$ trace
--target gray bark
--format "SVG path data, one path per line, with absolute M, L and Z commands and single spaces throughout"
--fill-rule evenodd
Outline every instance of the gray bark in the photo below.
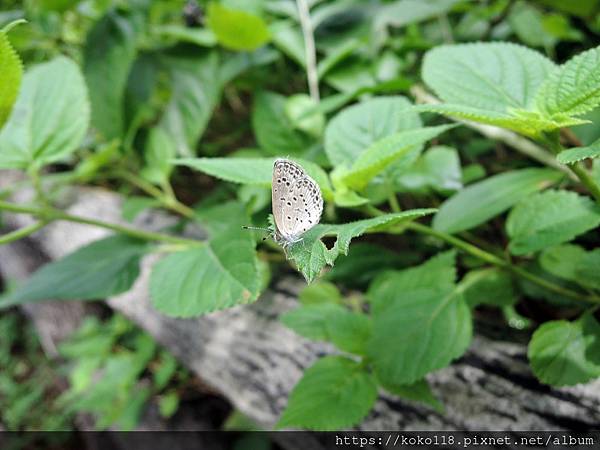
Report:
M 231 401 L 234 406 L 266 428 L 272 427 L 285 406 L 289 393 L 307 367 L 319 357 L 335 351 L 330 345 L 309 341 L 296 335 L 278 321 L 278 315 L 295 307 L 297 292 L 305 283 L 299 276 L 276 281 L 253 305 L 244 305 L 193 319 L 176 319 L 167 317 L 154 310 L 149 300 L 148 283 L 151 267 L 157 256 L 151 255 L 143 260 L 141 275 L 129 292 L 107 300 L 110 306 L 126 315 L 151 334 L 199 377 Z M 382 392 L 373 410 L 358 428 L 365 430 L 505 430 L 590 429 L 600 423 L 600 381 L 561 389 L 547 387 L 538 383 L 528 367 L 525 344 L 509 337 L 491 338 L 478 332 L 465 356 L 448 367 L 428 376 L 434 391 L 446 406 L 446 412 L 442 415 L 426 407 L 399 399 Z M 22 278 L 40 262 L 40 254 L 54 260 L 106 234 L 104 229 L 57 221 L 28 240 L 0 248 L 0 271 L 3 276 Z M 97 189 L 77 189 L 70 194 L 68 210 L 72 213 L 113 222 L 120 222 L 120 200 L 116 195 Z M 28 312 L 58 307 L 51 315 L 50 339 L 55 339 L 56 333 L 72 328 L 80 312 L 63 313 L 64 304 L 47 303 L 27 306 Z M 137 224 L 149 229 L 159 228 L 172 219 L 162 213 L 150 213 Z M 30 223 L 31 219 L 23 215 L 6 215 L 6 222 L 13 229 Z M 70 308 L 82 308 L 79 303 L 69 303 Z M 25 193 L 17 199 L 27 198 Z

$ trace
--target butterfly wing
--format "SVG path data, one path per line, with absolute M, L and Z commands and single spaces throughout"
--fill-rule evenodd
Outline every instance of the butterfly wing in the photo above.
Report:
M 288 241 L 294 241 L 301 235 L 313 227 L 319 222 L 323 208 L 323 201 L 320 189 L 316 182 L 306 174 L 300 166 L 288 160 L 278 159 L 274 163 L 272 193 L 273 217 L 278 231 L 283 238 Z

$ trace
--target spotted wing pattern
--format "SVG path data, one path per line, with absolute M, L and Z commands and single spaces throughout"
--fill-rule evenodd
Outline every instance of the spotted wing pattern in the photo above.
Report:
M 283 159 L 277 159 L 274 164 L 272 184 L 272 199 L 273 215 L 277 231 L 286 242 L 294 242 L 304 233 L 313 227 L 319 222 L 323 208 L 323 201 L 320 189 L 316 182 L 306 174 L 299 165 L 291 161 Z

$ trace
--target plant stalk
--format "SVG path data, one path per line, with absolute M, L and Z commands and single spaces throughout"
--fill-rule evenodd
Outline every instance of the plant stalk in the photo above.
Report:
M 45 221 L 40 221 L 31 225 L 14 231 L 6 234 L 0 237 L 0 246 L 13 242 L 26 237 L 36 232 L 45 226 L 49 222 Z
M 307 0 L 296 0 L 299 14 L 300 21 L 304 39 L 306 67 L 310 97 L 318 103 L 320 101 L 319 84 L 316 57 L 316 49 L 314 40 L 313 31 L 309 8 Z

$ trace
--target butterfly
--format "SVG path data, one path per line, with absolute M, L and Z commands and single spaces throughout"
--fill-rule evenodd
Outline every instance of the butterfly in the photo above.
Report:
M 285 249 L 291 245 L 302 240 L 303 235 L 319 223 L 323 209 L 323 199 L 319 185 L 309 176 L 299 164 L 286 159 L 277 159 L 274 163 L 272 181 L 272 211 L 274 222 L 274 228 L 268 230 L 275 241 Z M 261 229 L 263 228 L 243 227 L 247 229 Z

